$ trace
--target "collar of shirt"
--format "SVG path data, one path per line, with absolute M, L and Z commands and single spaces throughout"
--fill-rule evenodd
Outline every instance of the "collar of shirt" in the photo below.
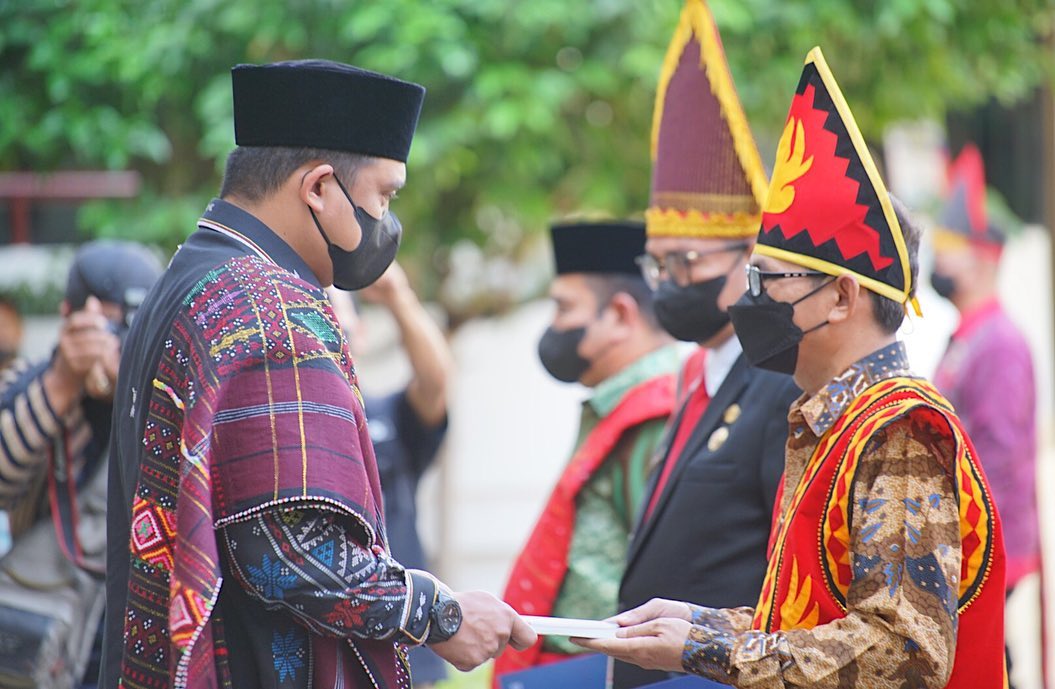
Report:
M 984 302 L 973 309 L 961 315 L 960 323 L 952 335 L 952 339 L 962 339 L 968 337 L 981 326 L 991 317 L 1001 312 L 1002 308 L 998 299 L 995 297 Z
M 603 381 L 593 388 L 593 393 L 585 403 L 600 417 L 608 416 L 629 390 L 646 381 L 663 375 L 675 375 L 680 365 L 679 346 L 672 344 L 664 346 L 641 357 L 614 375 Z
M 229 202 L 216 198 L 209 203 L 198 224 L 199 228 L 212 230 L 242 244 L 261 258 L 279 266 L 317 287 L 322 288 L 313 272 L 299 255 L 269 227 L 250 213 Z
M 742 353 L 742 347 L 737 337 L 733 335 L 716 348 L 709 350 L 705 358 L 703 375 L 705 388 L 709 397 L 713 399 L 739 357 Z
M 792 407 L 790 418 L 798 410 L 816 436 L 822 436 L 843 413 L 853 400 L 869 387 L 880 381 L 899 376 L 911 376 L 906 351 L 902 342 L 898 341 L 881 348 L 856 362 L 841 374 L 837 376 L 813 396 L 795 403 Z

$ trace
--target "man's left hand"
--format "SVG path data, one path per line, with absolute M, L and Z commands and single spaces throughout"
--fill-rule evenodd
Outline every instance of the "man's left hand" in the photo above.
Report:
M 647 669 L 674 672 L 684 672 L 682 661 L 683 652 L 692 624 L 684 619 L 670 618 L 659 618 L 640 624 L 619 629 L 614 639 L 571 639 L 577 645 Z

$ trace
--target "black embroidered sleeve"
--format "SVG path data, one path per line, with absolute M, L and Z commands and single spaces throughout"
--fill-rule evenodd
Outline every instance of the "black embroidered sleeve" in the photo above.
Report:
M 314 633 L 328 636 L 391 640 L 413 645 L 423 644 L 429 633 L 429 614 L 437 592 L 438 582 L 426 573 L 405 569 L 380 548 L 372 550 L 363 547 L 339 515 L 324 510 L 275 508 L 257 515 L 252 520 L 224 526 L 223 535 L 231 568 L 245 590 L 269 609 L 285 610 Z

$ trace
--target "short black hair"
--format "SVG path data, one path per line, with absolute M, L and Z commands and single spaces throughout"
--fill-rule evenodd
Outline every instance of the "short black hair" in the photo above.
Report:
M 300 166 L 316 161 L 331 163 L 345 187 L 351 185 L 360 167 L 372 159 L 367 155 L 324 149 L 289 147 L 258 147 L 238 146 L 228 156 L 220 192 L 222 198 L 237 196 L 251 202 L 259 202 L 277 191 Z
M 901 228 L 908 256 L 911 280 L 910 299 L 916 295 L 919 270 L 919 248 L 921 236 L 921 228 L 911 217 L 907 208 L 895 197 L 891 194 L 890 198 L 896 218 Z M 871 291 L 874 318 L 884 331 L 890 334 L 896 333 L 902 324 L 905 316 L 906 305 Z
M 587 285 L 596 297 L 599 307 L 604 307 L 617 293 L 626 293 L 636 302 L 644 320 L 651 329 L 656 330 L 660 328 L 653 309 L 653 292 L 649 287 L 642 276 L 625 273 L 585 273 Z

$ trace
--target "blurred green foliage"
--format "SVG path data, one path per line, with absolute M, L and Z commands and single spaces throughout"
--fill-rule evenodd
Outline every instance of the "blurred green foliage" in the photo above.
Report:
M 639 213 L 647 205 L 650 167 L 648 145 L 655 85 L 661 60 L 681 6 L 679 0 L 8 0 L 0 3 L 0 168 L 39 170 L 58 168 L 136 168 L 144 174 L 144 193 L 134 202 L 92 202 L 82 212 L 80 222 L 91 234 L 135 237 L 172 248 L 189 232 L 202 206 L 218 187 L 224 156 L 233 146 L 229 68 L 238 63 L 318 56 L 352 63 L 426 84 L 429 90 L 409 165 L 409 184 L 396 206 L 408 231 L 403 256 L 434 281 L 419 286 L 432 293 L 446 270 L 446 249 L 459 240 L 475 241 L 488 253 L 514 254 L 553 217 L 578 211 L 620 215 Z M 751 124 L 768 138 L 780 128 L 806 51 L 820 43 L 867 136 L 875 136 L 886 122 L 973 105 L 993 96 L 1010 102 L 1027 93 L 1052 72 L 1051 0 L 711 0 Z

